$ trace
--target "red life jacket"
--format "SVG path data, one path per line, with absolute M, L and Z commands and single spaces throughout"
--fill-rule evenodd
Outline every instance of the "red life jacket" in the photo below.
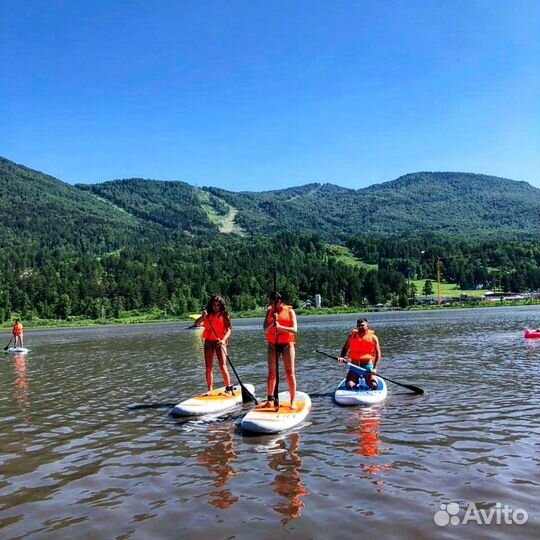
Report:
M 203 339 L 210 341 L 216 341 L 219 339 L 223 339 L 229 328 L 226 319 L 221 312 L 208 314 L 203 320 L 204 326 L 203 336 L 202 334 Z
M 282 309 L 277 314 L 277 320 L 281 326 L 292 328 L 294 323 L 292 306 L 282 304 Z M 296 342 L 296 334 L 277 329 L 277 344 L 288 344 Z M 267 342 L 274 344 L 276 343 L 276 330 L 272 326 L 266 334 Z M 271 306 L 268 313 L 267 322 L 273 323 L 274 306 Z
M 375 333 L 373 330 L 368 329 L 366 333 L 361 337 L 357 329 L 353 329 L 350 337 L 349 346 L 349 359 L 358 361 L 369 362 L 374 361 L 376 348 Z

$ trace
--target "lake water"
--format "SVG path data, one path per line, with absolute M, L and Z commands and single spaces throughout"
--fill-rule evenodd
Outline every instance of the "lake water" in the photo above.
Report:
M 540 308 L 513 308 L 374 313 L 367 315 L 380 340 L 384 357 L 380 373 L 394 380 L 421 386 L 426 392 L 420 396 L 389 382 L 387 402 L 376 407 L 341 407 L 332 402 L 332 391 L 345 374 L 345 367 L 315 352 L 318 347 L 337 355 L 357 315 L 300 317 L 297 353 L 297 388 L 312 395 L 313 409 L 305 424 L 293 431 L 273 436 L 245 436 L 237 428 L 246 408 L 217 419 L 179 420 L 169 416 L 170 405 L 205 390 L 200 330 L 186 330 L 183 324 L 144 325 L 26 332 L 25 345 L 31 349 L 27 356 L 5 354 L 0 367 L 0 538 L 63 539 L 327 539 L 346 540 L 366 537 L 412 539 L 454 538 L 539 540 L 540 534 L 540 340 L 524 340 L 523 328 L 540 324 Z M 243 382 L 254 383 L 259 396 L 265 396 L 266 358 L 261 319 L 235 320 L 229 354 Z M 282 372 L 279 389 L 287 389 Z

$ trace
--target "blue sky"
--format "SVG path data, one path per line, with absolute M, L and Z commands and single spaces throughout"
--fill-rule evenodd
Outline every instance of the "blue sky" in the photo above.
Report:
M 264 191 L 321 181 L 356 189 L 418 171 L 460 171 L 490 174 L 540 185 L 540 1 L 530 0 L 308 0 L 153 0 L 0 0 L 0 156 L 72 183 L 135 177 L 184 181 L 197 186 L 216 186 L 232 190 Z

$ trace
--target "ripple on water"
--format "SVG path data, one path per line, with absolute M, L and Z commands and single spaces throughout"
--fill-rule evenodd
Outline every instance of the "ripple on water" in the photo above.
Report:
M 460 535 L 482 539 L 516 537 L 536 540 L 539 523 L 535 513 L 540 481 L 540 432 L 538 426 L 540 348 L 524 344 L 521 331 L 534 313 L 530 310 L 464 310 L 429 313 L 379 313 L 368 316 L 383 345 L 382 373 L 392 379 L 424 387 L 425 395 L 417 395 L 390 382 L 387 402 L 377 407 L 340 408 L 332 400 L 333 390 L 344 375 L 343 367 L 320 359 L 314 348 L 338 349 L 356 316 L 300 318 L 297 371 L 299 388 L 311 394 L 314 409 L 302 429 L 274 436 L 244 436 L 238 425 L 248 406 L 220 418 L 174 419 L 168 416 L 170 405 L 205 389 L 200 337 L 169 324 L 132 328 L 43 332 L 36 336 L 24 365 L 7 362 L 0 366 L 0 465 L 0 534 L 7 537 L 102 538 L 235 538 L 356 539 L 358 534 L 420 539 L 455 538 L 456 529 L 435 526 L 433 517 L 443 503 L 457 502 L 462 510 L 472 501 L 486 508 L 499 502 L 531 512 L 531 524 L 516 529 L 487 527 L 461 528 Z M 244 382 L 253 382 L 260 394 L 265 394 L 266 362 L 258 323 L 237 321 L 229 352 Z

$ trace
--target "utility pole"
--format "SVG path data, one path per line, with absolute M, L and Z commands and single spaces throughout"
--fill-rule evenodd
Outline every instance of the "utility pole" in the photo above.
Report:
M 435 264 L 436 271 L 437 287 L 437 301 L 438 305 L 441 305 L 442 301 L 441 288 L 441 269 L 442 263 L 439 257 L 437 257 L 437 260 Z

